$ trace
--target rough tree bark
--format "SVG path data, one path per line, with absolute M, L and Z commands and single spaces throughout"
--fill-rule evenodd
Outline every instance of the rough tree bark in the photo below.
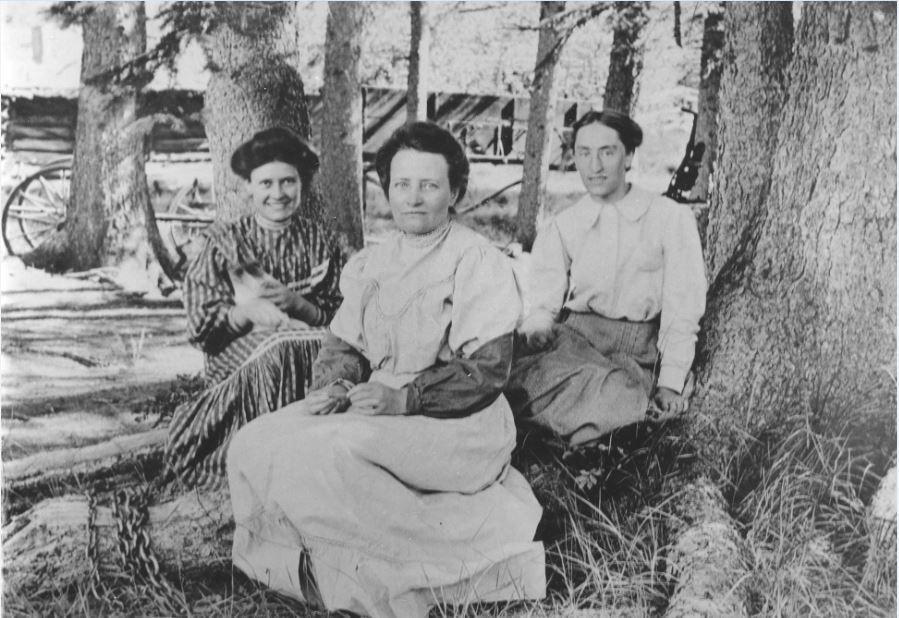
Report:
M 361 41 L 363 26 L 368 9 L 363 2 L 329 2 L 325 46 L 322 139 L 321 185 L 324 202 L 329 205 L 328 217 L 342 247 L 349 252 L 363 248 L 364 243 L 363 230 L 363 106 L 360 73 Z
M 638 80 L 643 64 L 643 46 L 640 42 L 640 36 L 647 21 L 645 2 L 615 2 L 612 16 L 613 40 L 609 58 L 609 71 L 603 99 L 603 108 L 617 110 L 632 116 L 638 96 Z
M 748 127 L 737 121 L 737 111 L 749 112 L 745 105 L 764 106 L 774 95 L 760 96 L 757 90 L 734 92 L 729 70 L 722 85 L 721 116 L 730 120 L 719 131 L 722 159 L 715 176 L 733 174 L 715 193 L 710 230 L 716 230 L 716 272 L 697 355 L 698 385 L 693 414 L 699 443 L 712 469 L 723 470 L 745 434 L 756 435 L 764 428 L 777 428 L 788 415 L 810 413 L 821 419 L 843 420 L 873 413 L 891 414 L 895 411 L 896 321 L 896 8 L 894 4 L 813 3 L 804 5 L 788 80 L 788 98 L 773 151 L 746 146 Z M 736 11 L 750 18 L 754 10 L 780 10 L 770 3 L 756 8 L 729 3 L 730 23 L 746 32 L 756 25 L 732 20 Z M 765 132 L 766 124 L 750 126 L 753 133 Z M 765 182 L 760 187 L 750 174 L 759 175 Z M 773 32 L 765 30 L 765 41 L 770 44 Z M 743 71 L 752 66 L 742 60 Z
M 148 240 L 158 231 L 146 189 L 144 130 L 146 126 L 137 122 L 139 90 L 148 80 L 146 75 L 135 75 L 130 79 L 115 81 L 108 76 L 113 70 L 126 64 L 146 50 L 146 18 L 143 3 L 124 2 L 98 3 L 80 8 L 84 46 L 82 58 L 72 182 L 72 201 L 67 205 L 66 226 L 23 259 L 28 265 L 56 272 L 120 266 L 128 259 L 134 259 L 145 272 L 153 259 Z
M 260 130 L 274 126 L 282 126 L 293 130 L 306 139 L 310 139 L 311 131 L 302 78 L 299 72 L 297 40 L 299 29 L 294 3 L 234 3 L 224 2 L 211 5 L 215 16 L 213 29 L 201 38 L 211 74 L 205 94 L 204 120 L 213 166 L 213 187 L 218 218 L 232 219 L 248 212 L 249 208 L 242 182 L 230 169 L 230 158 L 236 147 Z M 321 221 L 323 214 L 315 188 L 304 188 L 302 214 Z
M 83 580 L 91 571 L 88 557 L 90 508 L 85 496 L 67 496 L 43 501 L 27 512 L 12 519 L 3 529 L 4 545 L 3 578 L 6 593 L 15 592 L 31 595 L 38 595 Z M 146 529 L 152 541 L 152 549 L 168 571 L 186 572 L 229 564 L 233 522 L 228 491 L 220 490 L 207 492 L 195 491 L 149 507 Z M 104 566 L 114 562 L 118 543 L 115 518 L 110 506 L 98 505 L 93 517 L 99 567 L 102 575 Z
M 717 131 L 719 137 L 726 134 L 728 139 L 719 139 L 714 190 L 710 198 L 708 225 L 706 229 L 706 265 L 710 280 L 714 280 L 723 265 L 739 247 L 743 237 L 756 227 L 768 193 L 778 129 L 786 96 L 786 73 L 791 57 L 793 38 L 792 6 L 787 3 L 747 2 L 743 3 L 727 3 L 724 13 L 724 30 L 723 73 L 721 77 Z
M 424 3 L 419 0 L 410 1 L 410 49 L 407 82 L 407 121 L 427 120 L 428 79 L 430 68 L 430 53 L 431 29 L 427 19 L 427 8 Z
M 557 63 L 562 50 L 563 36 L 551 19 L 565 9 L 565 1 L 542 1 L 540 5 L 540 27 L 534 75 L 530 93 L 530 102 L 523 168 L 522 184 L 516 222 L 516 238 L 525 251 L 529 251 L 536 237 L 537 220 L 542 216 L 545 206 L 545 194 L 550 161 L 550 141 L 553 123 L 555 119 L 556 99 L 554 76 Z
M 700 67 L 700 79 L 698 99 L 698 115 L 696 121 L 696 143 L 705 145 L 701 166 L 691 194 L 691 199 L 702 201 L 708 200 L 709 192 L 709 180 L 716 160 L 717 146 L 718 101 L 723 66 L 722 57 L 724 42 L 723 16 L 724 8 L 721 3 L 708 3 L 704 20 Z M 704 224 L 700 232 L 704 238 Z

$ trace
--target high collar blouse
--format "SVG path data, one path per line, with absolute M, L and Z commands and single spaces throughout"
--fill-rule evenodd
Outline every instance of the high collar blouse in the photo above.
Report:
M 700 242 L 693 213 L 689 207 L 632 185 L 626 196 L 615 203 L 599 203 L 587 195 L 548 221 L 540 230 L 533 248 L 528 292 L 532 311 L 545 313 L 557 320 L 562 309 L 577 313 L 592 312 L 614 320 L 651 321 L 660 318 L 659 347 L 662 356 L 658 384 L 680 392 L 693 359 L 700 318 L 704 314 L 707 285 Z

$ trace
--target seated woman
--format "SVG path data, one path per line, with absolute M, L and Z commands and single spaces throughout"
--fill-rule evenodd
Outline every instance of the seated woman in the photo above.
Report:
M 509 261 L 484 238 L 449 219 L 449 209 L 466 193 L 469 162 L 451 133 L 429 123 L 413 123 L 398 129 L 377 153 L 376 168 L 400 233 L 351 257 L 341 276 L 342 302 L 314 366 L 313 391 L 302 401 L 251 423 L 236 434 L 227 459 L 235 526 L 233 563 L 250 576 L 283 593 L 333 609 L 378 616 L 423 617 L 434 604 L 543 597 L 545 586 L 543 546 L 532 540 L 542 511 L 523 476 L 509 465 L 516 434 L 511 410 L 501 393 L 511 369 L 513 332 L 522 311 L 519 290 Z
M 575 162 L 588 194 L 552 219 L 540 230 L 533 247 L 529 285 L 530 314 L 519 329 L 531 353 L 517 356 L 507 392 L 520 423 L 545 427 L 576 445 L 590 442 L 614 429 L 645 419 L 652 400 L 653 413 L 667 418 L 685 411 L 688 400 L 684 390 L 705 305 L 706 283 L 702 253 L 694 215 L 688 206 L 638 188 L 625 180 L 635 151 L 642 141 L 642 129 L 626 115 L 609 110 L 588 112 L 572 126 Z
M 170 426 L 166 454 L 167 470 L 189 485 L 223 481 L 226 448 L 233 431 L 254 418 L 302 398 L 318 344 L 328 324 L 340 303 L 339 275 L 344 259 L 330 235 L 315 223 L 298 215 L 302 195 L 318 166 L 318 157 L 303 140 L 284 128 L 273 128 L 257 133 L 232 154 L 231 169 L 245 181 L 254 212 L 235 221 L 217 223 L 207 230 L 203 247 L 190 266 L 183 285 L 190 339 L 205 352 L 205 370 L 209 386 L 200 396 L 177 409 Z

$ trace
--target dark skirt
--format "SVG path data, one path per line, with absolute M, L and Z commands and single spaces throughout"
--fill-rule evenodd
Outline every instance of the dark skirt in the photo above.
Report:
M 595 314 L 570 313 L 559 327 L 558 336 L 550 349 L 534 354 L 516 354 L 506 395 L 521 426 L 536 426 L 548 429 L 575 446 L 594 440 L 615 429 L 644 420 L 656 377 L 659 359 L 657 322 L 636 322 L 609 319 Z
M 214 368 L 209 377 L 212 384 L 195 399 L 180 406 L 175 410 L 169 429 L 165 453 L 166 478 L 176 477 L 187 486 L 215 485 L 224 482 L 226 452 L 232 436 L 238 429 L 257 417 L 303 398 L 311 377 L 311 367 L 327 328 L 307 328 L 269 332 L 252 332 L 235 341 L 212 363 L 207 361 L 207 371 Z

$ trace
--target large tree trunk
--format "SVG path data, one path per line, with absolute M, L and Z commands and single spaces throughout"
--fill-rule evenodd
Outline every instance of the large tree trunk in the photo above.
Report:
M 855 419 L 853 425 L 864 424 L 864 414 L 894 414 L 896 386 L 892 371 L 896 364 L 896 8 L 894 4 L 810 3 L 803 6 L 788 83 L 788 98 L 773 151 L 748 138 L 770 130 L 770 124 L 738 118 L 764 107 L 777 90 L 733 89 L 734 77 L 728 69 L 722 87 L 721 116 L 730 120 L 719 131 L 722 159 L 715 177 L 727 178 L 715 192 L 710 230 L 716 230 L 715 277 L 698 350 L 699 386 L 695 416 L 708 464 L 724 471 L 742 434 L 755 435 L 762 429 L 779 427 L 786 416 L 805 413 L 823 421 Z M 736 27 L 749 34 L 760 22 L 758 11 L 790 11 L 773 4 L 756 5 L 728 4 L 729 41 L 734 41 Z M 763 28 L 758 34 L 768 50 L 775 33 Z M 738 65 L 743 72 L 756 68 L 746 58 Z M 723 233 L 733 227 L 740 233 Z
M 213 184 L 218 218 L 231 219 L 247 213 L 250 207 L 242 181 L 230 170 L 230 158 L 234 150 L 256 132 L 274 126 L 281 126 L 293 130 L 304 139 L 310 139 L 311 132 L 302 79 L 298 70 L 297 38 L 299 29 L 294 3 L 235 3 L 223 2 L 212 5 L 216 17 L 214 29 L 203 38 L 211 75 L 205 95 L 204 120 L 213 166 Z M 315 199 L 315 188 L 304 187 L 302 214 L 321 220 L 320 200 Z
M 724 264 L 740 247 L 744 237 L 757 227 L 768 193 L 779 126 L 786 97 L 786 72 L 790 61 L 793 38 L 792 6 L 788 3 L 741 2 L 727 3 L 724 14 L 724 68 L 721 80 L 717 131 L 719 136 L 726 135 L 727 140 L 719 140 L 718 158 L 714 180 L 715 186 L 710 201 L 708 226 L 706 230 L 706 264 L 710 280 L 714 280 Z
M 410 1 L 410 49 L 407 82 L 407 121 L 427 120 L 428 79 L 430 72 L 430 53 L 431 29 L 427 19 L 427 8 L 424 3 L 419 0 Z
M 83 12 L 82 27 L 84 45 L 81 66 L 81 86 L 79 91 L 71 200 L 67 207 L 65 228 L 23 258 L 27 264 L 52 271 L 86 270 L 103 266 L 118 267 L 127 259 L 136 259 L 145 271 L 153 259 L 147 239 L 156 232 L 155 221 L 146 190 L 144 135 L 137 120 L 138 96 L 146 75 L 115 83 L 108 75 L 146 50 L 145 14 L 143 3 L 114 2 L 95 4 Z
M 647 20 L 645 2 L 616 2 L 612 13 L 613 39 L 609 60 L 609 71 L 603 99 L 604 108 L 620 111 L 631 116 L 635 108 L 638 94 L 638 80 L 643 64 L 643 46 L 639 39 Z
M 530 102 L 523 168 L 522 186 L 519 198 L 516 235 L 524 250 L 529 251 L 536 237 L 537 219 L 542 216 L 545 205 L 546 184 L 549 171 L 550 157 L 550 141 L 556 106 L 556 88 L 554 82 L 555 69 L 562 49 L 563 36 L 551 19 L 565 9 L 565 1 L 543 1 L 540 7 L 540 17 L 541 23 L 534 74 L 530 95 Z
M 706 10 L 706 15 L 704 19 L 700 66 L 700 79 L 698 99 L 698 115 L 696 121 L 696 143 L 704 145 L 702 163 L 690 199 L 707 202 L 709 194 L 709 180 L 716 160 L 717 146 L 717 129 L 719 106 L 719 92 L 723 65 L 722 54 L 724 45 L 723 6 L 719 3 L 710 3 Z M 701 234 L 704 238 L 704 228 Z
M 360 77 L 361 37 L 367 9 L 363 2 L 330 2 L 328 9 L 324 70 L 321 180 L 324 202 L 329 205 L 328 216 L 343 248 L 349 253 L 363 247 L 363 116 L 362 86 Z

